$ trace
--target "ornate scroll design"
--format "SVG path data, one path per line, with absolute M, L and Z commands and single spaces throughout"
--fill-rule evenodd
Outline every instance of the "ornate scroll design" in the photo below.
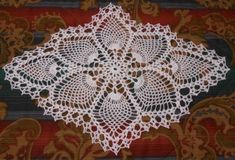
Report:
M 145 14 L 150 15 L 154 17 L 158 16 L 159 14 L 159 5 L 157 3 L 149 2 L 151 1 L 141 0 L 119 0 L 118 3 L 118 4 L 122 6 L 122 7 L 125 11 L 130 13 L 132 19 L 134 19 L 138 22 L 141 22 L 141 19 L 139 15 L 139 11 L 137 10 L 141 9 L 141 11 Z
M 199 19 L 192 19 L 192 14 L 191 16 L 189 10 L 176 10 L 175 12 L 175 16 L 179 17 L 179 21 L 178 24 L 173 27 L 173 31 L 178 33 L 178 36 L 192 41 L 197 44 L 203 43 L 207 47 L 207 43 L 204 37 L 205 33 L 211 32 L 213 33 L 220 38 L 225 40 L 228 44 L 232 50 L 233 56 L 232 65 L 235 65 L 235 38 L 234 40 L 235 34 L 235 19 L 233 18 L 229 19 L 225 18 L 222 14 L 218 13 L 211 13 L 207 14 L 201 18 Z
M 235 145 L 234 141 L 235 127 L 235 123 L 234 119 L 235 115 L 235 110 L 234 106 L 235 102 L 235 93 L 231 94 L 233 95 L 211 98 L 206 99 L 196 104 L 190 111 L 191 115 L 182 119 L 182 124 L 172 124 L 170 130 L 164 128 L 160 128 L 156 131 L 157 130 L 151 130 L 150 132 L 143 135 L 143 138 L 152 140 L 157 138 L 161 135 L 167 137 L 172 143 L 175 147 L 176 155 L 177 153 L 177 159 L 187 160 L 185 159 L 216 159 L 217 155 L 224 156 L 227 158 L 235 155 Z M 210 122 L 210 125 L 207 123 Z
M 205 24 L 207 30 L 216 34 L 220 37 L 224 39 L 229 45 L 232 50 L 233 54 L 232 66 L 233 65 L 235 65 L 235 18 L 231 19 L 229 19 L 225 18 L 222 14 L 218 13 L 210 13 L 212 14 L 208 14 L 202 18 Z
M 48 145 L 44 147 L 44 155 L 50 159 L 51 160 L 62 160 L 63 158 L 67 159 L 80 160 L 94 160 L 98 158 L 105 157 L 111 152 L 104 152 L 101 147 L 97 144 L 92 144 L 92 141 L 89 135 L 83 133 L 82 128 L 79 128 L 75 126 L 75 125 L 71 123 L 67 124 L 66 123 L 62 121 L 58 121 L 57 124 L 59 130 L 55 135 L 54 139 L 50 141 Z M 122 160 L 130 160 L 132 153 L 130 150 L 126 149 L 122 149 L 121 154 Z
M 80 9 L 81 7 L 81 9 L 86 11 L 87 10 L 90 8 L 94 8 L 98 7 L 97 0 L 83 0 L 81 3 Z
M 40 2 L 40 0 L 1 0 L 0 2 L 0 6 L 13 6 L 17 8 L 21 6 L 23 6 L 27 4 L 32 4 Z
M 31 158 L 31 150 L 34 142 L 39 136 L 41 132 L 41 127 L 39 123 L 35 120 L 34 119 L 22 118 L 12 123 L 3 130 L 0 134 L 0 159 L 21 159 L 30 160 Z
M 40 32 L 46 32 L 50 34 L 57 32 L 60 29 L 66 28 L 66 26 L 67 26 L 65 22 L 60 15 L 52 14 L 48 14 L 48 13 L 44 15 L 40 15 L 40 17 L 36 18 L 34 24 L 35 29 Z
M 28 31 L 29 29 L 29 24 L 27 20 L 23 18 L 19 17 L 12 17 L 8 12 L 0 11 L 0 67 L 11 61 L 14 56 L 21 54 L 23 49 L 25 49 L 31 45 L 33 38 L 33 34 Z
M 108 153 L 109 152 L 104 152 L 101 147 L 97 144 L 93 144 L 89 135 L 83 133 L 81 128 L 77 128 L 74 124 L 67 124 L 67 125 L 63 122 L 60 121 L 58 124 L 59 130 L 55 135 L 55 137 L 44 149 L 44 154 L 48 156 L 50 160 L 75 159 L 73 160 L 94 160 L 99 157 L 105 157 Z
M 46 42 L 51 38 L 51 34 L 56 32 L 60 29 L 66 28 L 66 23 L 62 17 L 60 15 L 52 14 L 46 13 L 48 14 L 42 15 L 41 15 L 34 20 L 33 25 L 36 31 L 43 33 L 43 36 L 44 38 L 42 42 L 39 43 L 42 44 Z
M 235 6 L 235 1 L 233 0 L 196 0 L 197 2 L 204 6 L 208 8 L 216 8 L 225 9 L 229 9 Z

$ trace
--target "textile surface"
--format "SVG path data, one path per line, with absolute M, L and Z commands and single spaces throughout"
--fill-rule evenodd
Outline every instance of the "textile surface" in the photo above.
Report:
M 71 0 L 0 0 L 0 7 L 0 124 L 0 159 L 67 159 L 71 160 L 114 159 L 189 159 L 222 159 L 226 158 L 231 159 L 235 158 L 235 56 L 235 2 L 232 0 L 223 0 L 219 1 L 207 0 L 164 0 L 120 0 L 116 1 L 90 0 L 83 1 Z M 172 31 L 177 33 L 179 37 L 197 44 L 202 44 L 209 49 L 214 49 L 218 55 L 226 57 L 226 64 L 230 69 L 226 76 L 226 80 L 219 82 L 217 86 L 211 87 L 208 93 L 200 93 L 190 104 L 190 115 L 186 115 L 181 118 L 179 123 L 175 123 L 171 124 L 169 129 L 161 127 L 158 130 L 151 128 L 149 132 L 144 132 L 140 139 L 133 141 L 129 149 L 122 149 L 117 156 L 111 152 L 104 152 L 98 144 L 92 144 L 90 136 L 83 133 L 82 127 L 76 127 L 73 123 L 66 124 L 62 121 L 54 121 L 51 116 L 43 115 L 43 110 L 37 107 L 37 101 L 31 100 L 29 96 L 21 94 L 19 90 L 11 90 L 9 82 L 4 80 L 5 74 L 2 67 L 11 61 L 13 57 L 19 56 L 26 50 L 31 50 L 41 45 L 49 40 L 51 34 L 57 32 L 61 28 L 66 28 L 72 26 L 82 25 L 91 21 L 91 16 L 98 12 L 98 8 L 106 6 L 110 2 L 121 5 L 124 10 L 130 14 L 132 19 L 145 24 L 149 23 L 154 24 L 169 25 Z

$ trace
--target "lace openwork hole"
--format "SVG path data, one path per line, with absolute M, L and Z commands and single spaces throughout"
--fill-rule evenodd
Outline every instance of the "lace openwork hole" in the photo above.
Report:
M 43 98 L 48 98 L 50 94 L 49 95 L 49 90 L 45 89 L 41 91 L 40 92 L 40 96 Z

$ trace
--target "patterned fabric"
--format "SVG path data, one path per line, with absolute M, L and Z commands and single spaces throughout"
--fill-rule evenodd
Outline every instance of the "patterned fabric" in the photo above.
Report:
M 212 87 L 207 94 L 202 93 L 197 97 L 193 97 L 193 102 L 189 105 L 190 115 L 184 116 L 180 119 L 180 123 L 174 123 L 170 125 L 169 129 L 161 127 L 157 130 L 150 128 L 150 131 L 142 134 L 141 138 L 133 142 L 130 149 L 122 149 L 117 156 L 123 159 L 142 159 L 146 158 L 161 159 L 167 157 L 171 159 L 215 159 L 221 157 L 229 158 L 234 158 L 235 154 L 235 146 L 234 141 L 235 127 L 234 120 L 235 114 L 234 110 L 235 72 L 234 67 L 235 61 L 234 57 L 235 49 L 234 44 L 235 31 L 234 6 L 232 1 L 224 3 L 209 0 L 206 4 L 201 1 L 173 1 L 168 0 L 161 2 L 136 0 L 130 1 L 121 0 L 111 2 L 121 5 L 124 10 L 129 13 L 132 19 L 138 22 L 155 24 L 159 23 L 163 25 L 169 24 L 172 31 L 177 33 L 179 38 L 183 38 L 187 41 L 192 41 L 197 44 L 201 44 L 210 49 L 214 49 L 218 55 L 226 58 L 226 64 L 230 70 L 227 74 L 226 81 L 219 82 L 217 86 Z M 0 159 L 35 159 L 39 158 L 46 159 L 114 159 L 116 156 L 111 152 L 104 152 L 98 143 L 93 145 L 89 135 L 83 133 L 83 128 L 77 127 L 71 123 L 67 124 L 60 121 L 54 122 L 51 116 L 42 116 L 43 110 L 36 107 L 39 101 L 30 99 L 28 95 L 21 95 L 19 91 L 15 90 L 11 90 L 9 82 L 4 81 L 5 73 L 1 68 L 0 76 Z M 91 0 L 79 2 L 71 0 L 67 1 L 49 1 L 45 0 L 29 1 L 25 0 L 13 1 L 1 1 L 0 22 L 0 64 L 2 68 L 15 57 L 19 57 L 25 50 L 32 50 L 37 46 L 49 41 L 51 34 L 56 32 L 69 26 L 74 26 L 83 25 L 91 20 L 91 16 L 98 13 L 98 7 L 103 7 L 107 5 L 105 1 Z M 36 69 L 32 74 L 36 77 L 41 73 Z M 50 58 L 44 58 L 42 60 L 51 63 Z M 84 119 L 89 121 L 89 117 L 84 116 Z M 148 117 L 144 117 L 143 120 L 148 121 Z M 218 8 L 217 12 L 211 8 Z M 53 55 L 48 55 L 48 57 L 53 57 Z M 29 70 L 33 67 L 29 65 Z M 196 70 L 199 74 L 201 70 Z M 176 51 L 175 55 L 179 55 Z M 37 81 L 41 81 L 38 77 Z M 47 66 L 41 65 L 46 68 Z

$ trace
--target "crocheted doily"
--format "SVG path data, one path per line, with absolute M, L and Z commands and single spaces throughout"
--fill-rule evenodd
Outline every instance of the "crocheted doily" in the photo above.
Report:
M 50 115 L 56 120 L 62 119 L 67 123 L 72 122 L 79 126 L 83 126 L 84 132 L 91 134 L 93 143 L 99 143 L 105 151 L 111 151 L 117 154 L 121 148 L 128 148 L 131 142 L 140 137 L 142 132 L 148 131 L 150 127 L 157 128 L 161 126 L 169 128 L 170 123 L 178 122 L 182 116 L 189 113 L 188 107 L 193 97 L 201 92 L 207 92 L 210 86 L 216 85 L 218 81 L 225 79 L 228 69 L 224 58 L 217 55 L 214 50 L 208 50 L 202 45 L 196 45 L 191 42 L 186 42 L 176 36 L 176 33 L 172 33 L 169 27 L 158 24 L 154 25 L 150 24 L 137 24 L 136 21 L 130 20 L 130 16 L 122 10 L 120 6 L 109 4 L 108 6 L 101 8 L 98 14 L 92 16 L 92 21 L 84 26 L 70 27 L 51 35 L 51 39 L 42 46 L 30 51 L 25 51 L 23 55 L 14 58 L 11 63 L 6 65 L 4 69 L 6 73 L 6 79 L 10 81 L 12 88 L 21 90 L 23 94 L 27 94 L 38 101 L 38 105 L 44 109 L 46 115 Z

